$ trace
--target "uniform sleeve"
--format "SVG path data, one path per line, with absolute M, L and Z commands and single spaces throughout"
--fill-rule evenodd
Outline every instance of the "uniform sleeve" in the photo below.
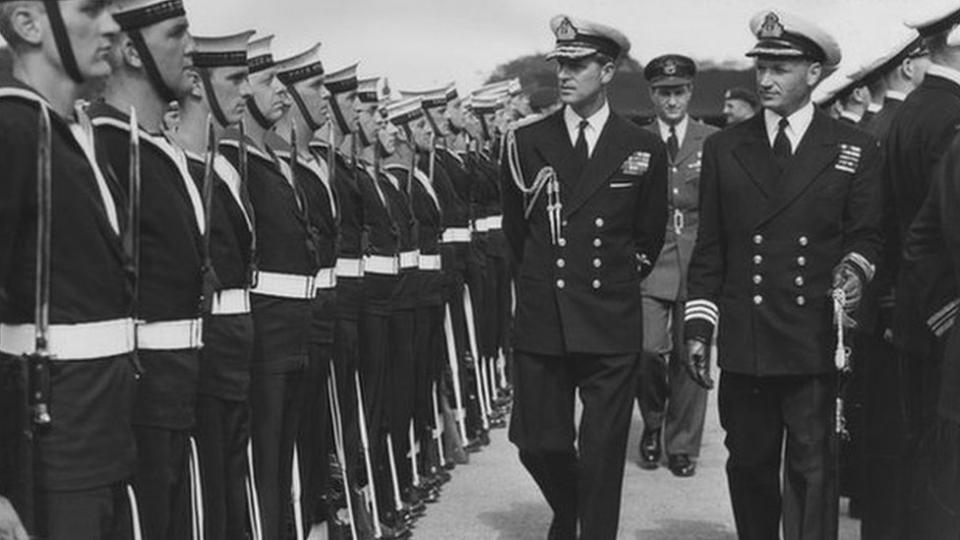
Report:
M 3 171 L 0 175 L 0 289 L 5 287 L 10 277 L 14 246 L 17 242 L 18 232 L 22 230 L 20 222 L 24 217 L 24 209 L 28 206 L 28 198 L 32 193 L 35 197 L 36 157 L 37 153 L 35 129 L 25 129 L 25 126 L 16 126 L 12 119 L 14 113 L 7 111 L 7 107 L 0 106 L 0 118 L 5 117 L 9 121 L 4 121 L 0 127 L 0 161 L 3 165 Z
M 668 176 L 666 150 L 662 142 L 658 141 L 652 157 L 646 181 L 639 193 L 635 208 L 634 237 L 637 261 L 642 279 L 647 277 L 652 271 L 663 247 L 666 229 Z
M 505 153 L 500 165 L 501 200 L 502 204 L 503 220 L 502 227 L 514 258 L 514 262 L 518 264 L 522 262 L 524 242 L 528 226 L 524 214 L 524 198 L 515 181 L 510 162 Z
M 700 217 L 697 238 L 688 271 L 688 298 L 685 311 L 685 338 L 709 343 L 719 319 L 719 310 L 717 302 L 725 270 L 726 250 L 722 233 L 722 222 L 717 151 L 713 136 L 706 138 L 703 149 L 699 199 Z
M 853 178 L 850 194 L 847 198 L 844 211 L 844 261 L 852 265 L 861 272 L 866 283 L 872 280 L 878 263 L 883 255 L 882 226 L 883 196 L 883 187 L 881 183 L 880 168 L 881 164 L 879 147 L 875 140 L 871 137 L 865 145 L 860 163 L 861 167 Z

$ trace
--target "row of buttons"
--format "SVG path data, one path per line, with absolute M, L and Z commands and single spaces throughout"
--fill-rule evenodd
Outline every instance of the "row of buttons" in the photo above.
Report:
M 606 221 L 601 217 L 597 217 L 594 222 L 595 226 L 599 229 L 604 227 Z M 592 262 L 594 268 L 598 269 L 602 267 L 603 263 L 599 257 L 595 257 Z M 562 258 L 557 258 L 556 265 L 558 269 L 564 269 L 566 266 L 566 261 Z M 597 249 L 602 248 L 603 241 L 598 237 L 593 240 L 593 247 Z M 566 283 L 564 279 L 560 278 L 556 281 L 557 288 L 562 290 L 566 287 Z M 601 288 L 602 282 L 598 279 L 592 280 L 592 287 L 596 290 Z M 567 243 L 564 237 L 558 240 L 559 247 L 565 247 Z M 569 223 L 565 219 L 562 224 L 565 228 Z
M 806 300 L 805 296 L 801 295 L 797 296 L 795 300 L 797 305 L 802 307 L 806 304 Z M 758 294 L 753 297 L 753 301 L 755 305 L 761 305 L 764 301 L 764 297 Z
M 755 245 L 759 245 L 763 244 L 764 238 L 762 234 L 756 234 L 753 238 L 753 242 Z M 805 236 L 798 237 L 798 244 L 802 247 L 806 247 L 809 243 L 809 239 Z
M 756 234 L 753 238 L 753 243 L 758 246 L 764 244 L 764 238 L 762 234 Z M 796 260 L 798 266 L 802 268 L 806 267 L 807 261 L 806 256 L 799 256 Z M 753 258 L 754 265 L 758 266 L 762 264 L 764 259 L 762 255 L 756 253 Z M 809 243 L 808 237 L 804 236 L 800 236 L 797 241 L 801 247 L 806 247 Z M 803 276 L 796 276 L 794 282 L 797 287 L 802 287 L 806 284 Z M 763 282 L 763 277 L 760 273 L 753 275 L 753 283 L 758 286 Z M 796 297 L 795 301 L 798 306 L 804 306 L 806 303 L 806 296 L 800 295 Z M 753 298 L 754 304 L 760 306 L 764 301 L 764 297 L 760 294 L 756 294 Z

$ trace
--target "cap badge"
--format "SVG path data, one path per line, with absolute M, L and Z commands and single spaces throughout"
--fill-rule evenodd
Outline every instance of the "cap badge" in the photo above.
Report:
M 560 24 L 555 32 L 557 39 L 567 41 L 575 39 L 577 34 L 576 30 L 571 22 L 567 17 Z
M 667 76 L 672 76 L 676 75 L 677 71 L 677 66 L 676 62 L 672 59 L 668 59 L 664 64 L 663 69 L 664 74 L 669 75 Z
M 762 25 L 759 30 L 758 35 L 759 38 L 781 38 L 784 32 L 784 28 L 777 14 L 773 12 L 769 12 L 766 16 Z

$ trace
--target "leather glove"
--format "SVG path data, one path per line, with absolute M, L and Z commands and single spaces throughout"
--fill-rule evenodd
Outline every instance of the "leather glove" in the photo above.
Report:
M 30 540 L 15 510 L 10 502 L 5 497 L 0 497 L 0 540 Z
M 711 377 L 710 358 L 710 352 L 707 344 L 695 339 L 691 339 L 686 341 L 686 354 L 684 360 L 684 366 L 688 374 L 695 383 L 705 389 L 710 390 L 714 388 L 714 382 Z
M 846 303 L 844 308 L 847 313 L 855 311 L 862 299 L 863 289 L 863 282 L 859 273 L 846 263 L 842 263 L 834 270 L 833 279 L 833 289 L 841 288 L 844 292 L 846 296 Z

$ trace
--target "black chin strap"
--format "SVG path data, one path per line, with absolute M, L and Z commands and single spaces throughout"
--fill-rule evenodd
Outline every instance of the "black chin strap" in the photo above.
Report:
M 177 97 L 174 92 L 163 80 L 155 61 L 154 57 L 147 46 L 142 34 L 139 30 L 129 30 L 127 33 L 133 43 L 141 58 L 148 77 L 155 89 L 165 102 L 177 101 Z
M 292 84 L 287 87 L 289 93 L 296 104 L 305 120 L 307 125 L 311 132 L 314 133 L 321 129 L 322 125 L 316 122 L 306 105 L 306 104 L 299 92 L 296 89 Z
M 44 0 L 44 3 L 53 34 L 55 43 L 64 68 L 67 73 L 73 81 L 79 84 L 84 82 L 84 78 L 79 69 L 61 13 L 58 0 Z
M 207 98 L 207 100 L 214 117 L 220 125 L 225 127 L 229 125 L 229 123 L 215 94 L 210 78 L 210 70 L 206 68 L 200 68 L 198 70 Z
M 336 122 L 341 133 L 345 135 L 352 133 L 350 126 L 348 126 L 335 96 L 331 95 L 329 98 L 330 107 Z
M 490 131 L 486 120 L 484 114 L 479 114 L 479 120 L 482 128 L 482 132 L 485 139 L 489 140 L 491 137 Z
M 273 124 L 267 120 L 266 116 L 262 112 L 256 104 L 255 99 L 251 94 L 246 103 L 248 110 L 253 118 L 262 129 L 267 130 L 271 129 Z

